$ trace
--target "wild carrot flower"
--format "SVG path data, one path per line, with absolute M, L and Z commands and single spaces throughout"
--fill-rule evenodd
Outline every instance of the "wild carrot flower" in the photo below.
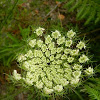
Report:
M 28 43 L 28 45 L 29 45 L 27 50 L 26 53 L 22 53 L 18 55 L 17 59 L 19 63 L 20 67 L 20 68 L 24 70 L 24 73 L 18 74 L 16 70 L 14 70 L 13 77 L 14 80 L 16 81 L 20 81 L 24 84 L 30 87 L 31 86 L 35 87 L 38 89 L 40 89 L 43 94 L 48 94 L 63 92 L 66 86 L 68 89 L 69 86 L 74 87 L 78 86 L 82 77 L 85 71 L 86 75 L 90 75 L 94 73 L 93 68 L 90 67 L 85 69 L 85 67 L 83 70 L 84 64 L 90 59 L 83 53 L 81 53 L 81 50 L 86 48 L 85 43 L 81 41 L 77 44 L 73 42 L 74 36 L 75 38 L 76 33 L 71 30 L 67 32 L 67 39 L 64 35 L 63 37 L 58 30 L 55 31 L 50 34 L 52 35 L 44 35 L 44 40 L 43 40 L 39 37 L 35 39 L 30 40 Z M 36 29 L 35 34 L 38 36 L 42 36 L 45 29 L 38 27 L 40 28 Z

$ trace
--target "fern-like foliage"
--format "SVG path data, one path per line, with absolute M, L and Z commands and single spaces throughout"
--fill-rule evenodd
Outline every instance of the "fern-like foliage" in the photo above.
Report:
M 64 6 L 64 7 L 68 9 L 69 12 L 74 11 L 76 10 L 77 12 L 77 16 L 75 17 L 79 20 L 84 19 L 86 19 L 85 25 L 89 24 L 91 21 L 97 23 L 100 21 L 100 0 L 68 0 L 67 4 L 66 2 Z
M 99 91 L 95 89 L 90 87 L 91 86 L 86 85 L 85 87 L 87 91 L 87 93 L 88 93 L 90 98 L 92 99 L 90 100 L 100 100 L 100 91 Z
M 90 100 L 100 100 L 100 78 L 91 78 L 89 81 L 89 83 L 88 81 L 84 87 L 85 88 L 87 93 L 89 94 Z

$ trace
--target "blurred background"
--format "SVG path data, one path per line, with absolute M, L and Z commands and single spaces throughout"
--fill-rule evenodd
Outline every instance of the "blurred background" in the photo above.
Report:
M 82 88 L 82 92 L 78 89 L 75 91 L 63 97 L 58 97 L 54 100 L 100 100 L 100 89 L 95 88 L 96 86 L 100 87 L 100 78 L 99 80 L 100 74 L 100 65 L 99 67 L 100 61 L 100 0 L 0 0 L 0 96 L 1 100 L 37 100 L 34 96 L 30 96 L 28 92 L 25 92 L 21 91 L 20 87 L 15 87 L 8 79 L 8 75 L 6 74 L 12 74 L 12 72 L 15 68 L 19 73 L 21 71 L 20 70 L 17 66 L 16 57 L 16 53 L 20 51 L 22 48 L 24 44 L 22 40 L 24 40 L 24 36 L 23 35 L 27 34 L 29 32 L 28 28 L 32 27 L 32 31 L 33 30 L 39 26 L 45 28 L 49 33 L 51 29 L 52 30 L 53 30 L 57 29 L 62 32 L 66 32 L 71 29 L 73 29 L 78 34 L 79 38 L 87 40 L 89 45 L 89 51 L 88 51 L 91 56 L 92 62 L 91 66 L 97 66 L 96 68 L 97 74 L 95 74 L 94 78 L 96 79 L 94 80 L 93 79 L 88 82 L 93 81 L 91 87 L 90 91 L 83 93 L 86 89 L 87 88 Z M 94 87 L 94 91 L 92 94 L 91 92 Z M 47 100 L 47 99 L 48 98 L 43 98 L 43 100 Z M 51 98 L 48 100 L 52 100 Z M 96 95 L 96 97 L 93 96 Z

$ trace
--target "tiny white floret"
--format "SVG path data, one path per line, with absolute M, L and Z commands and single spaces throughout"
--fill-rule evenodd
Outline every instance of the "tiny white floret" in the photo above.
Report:
M 45 29 L 40 27 L 38 29 L 37 28 L 35 32 L 38 36 L 42 36 L 42 35 Z
M 30 46 L 33 47 L 36 45 L 36 39 L 32 39 L 34 40 L 30 40 L 29 43 Z
M 70 47 L 72 44 L 72 40 L 66 40 L 65 45 L 66 47 Z
M 83 54 L 79 59 L 80 64 L 81 63 L 84 63 L 90 59 L 85 55 Z
M 85 72 L 87 75 L 92 75 L 94 73 L 93 68 L 90 67 L 86 69 Z
M 55 90 L 51 89 L 50 89 L 46 87 L 44 87 L 44 93 L 46 94 L 50 94 Z
M 73 32 L 73 30 L 71 30 L 67 32 L 68 39 L 69 38 L 75 37 L 73 36 L 77 33 Z
M 63 90 L 63 86 L 61 85 L 55 85 L 57 86 L 53 87 L 54 90 L 58 92 L 64 91 Z
M 80 41 L 76 46 L 77 48 L 81 50 L 83 47 L 85 50 L 86 47 L 84 42 Z
M 61 35 L 59 31 L 57 30 L 54 32 L 52 32 L 52 37 L 55 39 L 59 38 Z
M 13 73 L 13 78 L 18 81 L 19 80 L 21 79 L 21 74 L 18 74 L 16 70 L 14 70 Z

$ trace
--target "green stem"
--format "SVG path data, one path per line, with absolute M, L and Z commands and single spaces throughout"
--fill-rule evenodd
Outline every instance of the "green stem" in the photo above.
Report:
M 80 99 L 80 100 L 84 100 L 80 94 L 75 90 L 71 88 L 77 95 Z
M 88 34 L 93 33 L 100 30 L 100 28 L 93 30 L 89 32 L 80 34 L 79 37 L 85 36 L 86 35 L 90 35 Z

